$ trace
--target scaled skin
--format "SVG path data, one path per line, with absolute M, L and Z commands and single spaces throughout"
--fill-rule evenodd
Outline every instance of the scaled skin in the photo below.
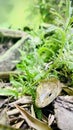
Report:
M 37 107 L 42 108 L 50 104 L 60 93 L 62 89 L 63 84 L 57 79 L 55 78 L 51 78 L 48 80 L 43 80 L 39 85 L 37 88 L 36 93 L 36 98 L 35 103 Z

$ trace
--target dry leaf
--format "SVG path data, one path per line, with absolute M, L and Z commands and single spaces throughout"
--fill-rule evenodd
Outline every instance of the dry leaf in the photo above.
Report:
M 17 128 L 17 129 L 21 127 L 24 121 L 25 120 L 23 120 L 19 121 L 20 122 L 13 124 L 15 125 L 12 125 L 13 128 Z
M 54 78 L 50 78 L 49 80 L 44 80 L 41 82 L 40 83 L 38 87 L 37 86 L 36 94 L 36 98 L 35 103 L 37 107 L 41 108 L 46 106 L 50 104 L 60 93 L 62 89 L 62 86 L 64 86 L 58 79 Z
M 35 118 L 24 109 L 18 105 L 15 104 L 16 107 L 20 112 L 23 116 L 24 119 L 26 120 L 27 124 L 33 128 L 35 128 L 37 130 L 52 130 L 51 127 L 50 127 L 45 123 Z
M 0 114 L 0 124 L 7 125 L 11 124 L 10 123 L 9 118 L 7 114 L 7 109 L 5 108 Z
M 23 97 L 11 103 L 9 103 L 10 106 L 14 106 L 14 104 L 28 104 L 32 103 L 32 97 L 30 96 L 23 96 Z
M 53 121 L 54 121 L 55 117 L 54 115 L 49 114 L 48 120 L 48 124 L 51 125 L 52 125 Z
M 13 109 L 7 111 L 7 115 L 10 116 L 20 113 L 19 112 L 17 109 L 13 108 Z M 22 105 L 22 107 L 28 107 L 29 105 L 27 103 L 26 105 Z
M 63 87 L 63 89 L 68 95 L 73 96 L 73 88 L 67 87 Z
M 31 113 L 34 118 L 36 117 L 33 105 L 31 105 Z
M 0 130 L 19 130 L 21 129 L 16 129 L 11 127 L 0 124 Z

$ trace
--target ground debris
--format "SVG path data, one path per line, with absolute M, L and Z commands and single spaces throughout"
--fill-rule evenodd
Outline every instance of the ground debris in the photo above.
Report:
M 54 108 L 55 106 L 54 112 L 55 110 L 55 115 L 58 127 L 60 128 L 58 129 L 65 130 L 73 130 L 73 96 L 59 96 L 55 101 Z

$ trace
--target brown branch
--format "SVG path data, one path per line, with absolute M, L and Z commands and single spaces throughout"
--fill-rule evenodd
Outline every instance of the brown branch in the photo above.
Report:
M 0 58 L 0 71 L 3 72 L 1 71 L 5 72 L 3 71 L 9 71 L 13 69 L 18 62 L 20 62 L 20 58 L 21 54 L 20 55 L 19 49 L 22 49 L 26 40 L 30 37 L 26 34 L 24 37 L 23 37 L 15 44 L 2 56 Z
M 16 30 L 8 29 L 0 29 L 0 37 L 5 37 L 16 38 L 20 38 L 24 36 L 25 34 L 25 32 L 20 30 Z

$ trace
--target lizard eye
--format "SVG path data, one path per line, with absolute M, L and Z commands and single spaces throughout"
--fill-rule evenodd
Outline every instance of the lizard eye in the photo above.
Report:
M 52 94 L 51 92 L 48 96 L 50 97 Z

